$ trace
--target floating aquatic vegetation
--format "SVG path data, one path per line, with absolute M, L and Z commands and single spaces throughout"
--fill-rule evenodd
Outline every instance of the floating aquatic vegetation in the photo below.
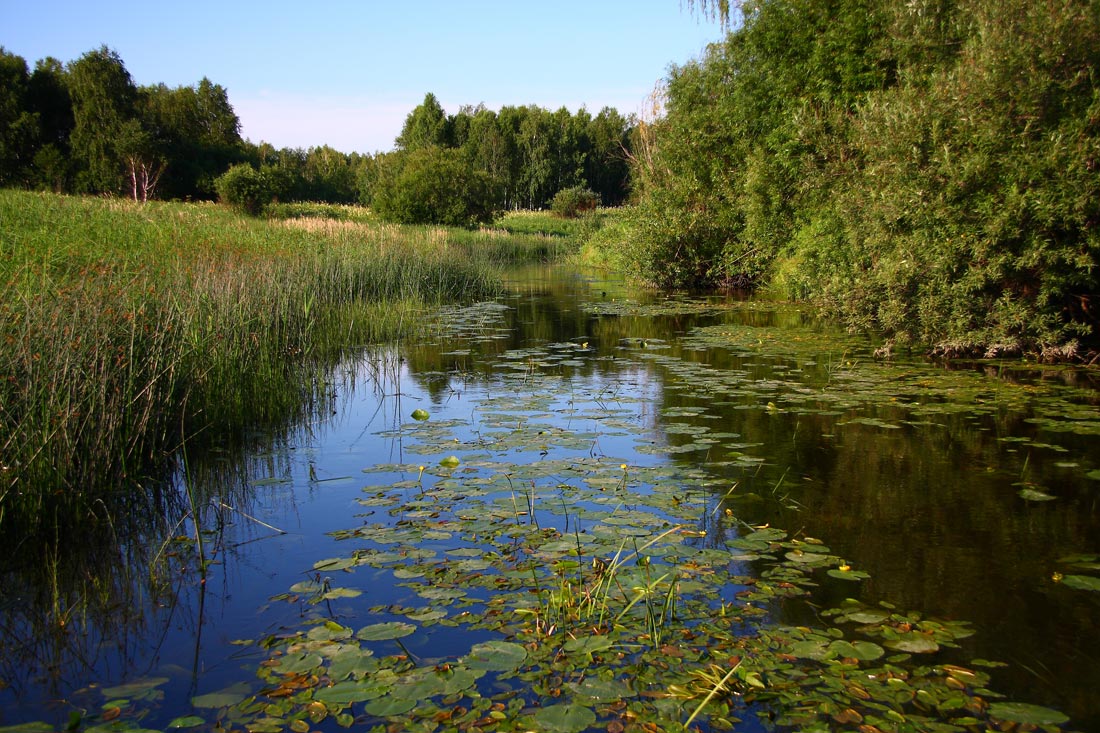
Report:
M 385 477 L 414 471 L 413 466 L 391 465 L 366 469 L 383 480 L 366 489 L 364 503 L 385 509 L 385 516 L 336 534 L 353 545 L 345 557 L 319 562 L 315 571 L 358 574 L 364 566 L 391 573 L 408 600 L 371 609 L 378 620 L 356 631 L 324 615 L 311 615 L 303 628 L 264 642 L 270 657 L 259 668 L 265 686 L 226 716 L 249 728 L 295 729 L 324 716 L 383 728 L 397 719 L 407 728 L 436 725 L 441 730 L 612 730 L 635 725 L 681 730 L 690 717 L 714 729 L 733 726 L 743 715 L 766 714 L 785 726 L 877 727 L 919 731 L 964 730 L 968 725 L 1064 721 L 1055 710 L 997 702 L 983 670 L 942 661 L 940 654 L 973 632 L 968 626 L 850 600 L 821 614 L 826 623 L 817 628 L 770 625 L 769 607 L 803 598 L 828 578 L 857 583 L 865 577 L 821 542 L 768 527 L 754 528 L 716 520 L 713 494 L 689 469 L 635 466 L 595 456 L 523 462 L 466 461 L 467 474 L 421 474 L 421 484 L 385 483 Z M 465 630 L 473 641 L 466 651 L 432 652 L 435 626 Z M 440 433 L 412 425 L 406 438 L 440 440 Z

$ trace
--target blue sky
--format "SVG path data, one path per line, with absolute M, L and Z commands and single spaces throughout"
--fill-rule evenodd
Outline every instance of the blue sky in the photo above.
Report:
M 389 150 L 406 115 L 431 91 L 452 114 L 462 105 L 482 103 L 493 110 L 505 105 L 534 104 L 551 109 L 587 107 L 592 114 L 609 105 L 628 115 L 641 112 L 646 97 L 671 65 L 699 57 L 707 43 L 721 39 L 721 29 L 677 0 L 511 0 L 348 2 L 246 2 L 197 0 L 178 4 L 153 1 L 79 0 L 0 0 L 0 46 L 25 58 L 29 66 L 47 55 L 68 62 L 104 44 L 117 51 L 137 84 L 193 85 L 205 76 L 225 87 L 241 121 L 244 138 L 286 148 L 328 144 L 344 152 Z

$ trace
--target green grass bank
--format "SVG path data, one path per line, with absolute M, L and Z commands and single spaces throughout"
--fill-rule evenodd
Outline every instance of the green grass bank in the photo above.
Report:
M 547 255 L 540 238 L 510 238 L 497 233 L 380 224 L 361 213 L 257 220 L 212 205 L 152 203 L 143 206 L 120 201 L 0 190 L 0 527 L 14 521 L 24 528 L 50 515 L 73 518 L 95 513 L 101 494 L 127 490 L 157 471 L 186 438 L 223 435 L 250 425 L 282 422 L 303 413 L 324 392 L 323 368 L 349 346 L 409 336 L 423 326 L 422 312 L 433 303 L 488 296 L 499 289 L 495 262 Z

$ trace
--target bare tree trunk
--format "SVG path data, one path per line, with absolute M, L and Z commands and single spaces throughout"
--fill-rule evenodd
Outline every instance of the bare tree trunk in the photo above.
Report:
M 132 197 L 135 202 L 138 201 L 138 184 L 137 161 L 133 156 L 127 159 L 131 182 Z

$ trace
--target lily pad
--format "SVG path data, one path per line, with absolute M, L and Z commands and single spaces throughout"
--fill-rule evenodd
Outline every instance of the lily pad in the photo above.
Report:
M 574 704 L 556 704 L 539 710 L 531 716 L 536 725 L 537 729 L 554 733 L 578 733 L 591 727 L 596 721 L 596 715 L 591 709 Z
M 216 692 L 208 693 L 192 698 L 192 704 L 198 708 L 219 708 L 228 707 L 239 703 L 252 693 L 250 686 L 242 682 L 235 684 Z
M 418 701 L 440 695 L 451 695 L 471 688 L 484 673 L 484 670 L 475 670 L 456 666 L 443 670 L 428 668 L 415 671 L 408 680 L 394 686 L 392 694 L 396 697 Z
M 990 717 L 1003 721 L 1031 725 L 1059 725 L 1069 721 L 1069 717 L 1056 710 L 1026 703 L 1007 702 L 1007 703 L 991 703 L 988 710 Z
M 853 658 L 862 661 L 871 661 L 881 658 L 885 653 L 884 649 L 875 643 L 860 640 L 860 641 L 851 642 L 840 640 L 832 642 L 829 646 L 829 652 L 843 658 Z
M 413 624 L 397 621 L 391 622 L 383 622 L 367 626 L 356 632 L 355 636 L 362 640 L 369 641 L 388 640 L 400 638 L 407 636 L 413 633 L 417 627 Z
M 528 655 L 527 650 L 520 644 L 502 641 L 490 641 L 474 646 L 466 659 L 466 663 L 470 668 L 492 671 L 506 671 L 516 669 L 525 661 Z
M 1100 578 L 1091 576 L 1077 575 L 1066 575 L 1061 579 L 1062 584 L 1075 589 L 1091 591 L 1100 591 Z
M 167 728 L 170 729 L 181 729 L 195 727 L 205 724 L 206 721 L 202 718 L 197 716 L 191 715 L 176 718 L 169 722 Z
M 563 649 L 567 652 L 582 652 L 589 653 L 601 651 L 608 649 L 613 645 L 613 639 L 606 635 L 588 635 L 571 639 L 563 645 Z
M 415 420 L 420 421 L 425 421 L 429 419 L 430 415 L 426 410 L 422 409 L 416 409 L 411 413 L 411 417 Z
M 917 633 L 910 633 L 902 635 L 898 638 L 887 641 L 885 645 L 892 649 L 909 653 L 930 653 L 938 651 L 940 647 L 938 643 L 930 636 Z
M 408 697 L 397 697 L 391 695 L 376 699 L 366 704 L 364 709 L 369 714 L 374 716 L 383 717 L 402 715 L 408 712 L 416 707 L 419 701 L 417 699 Z
M 390 685 L 377 682 L 367 678 L 362 680 L 351 680 L 339 682 L 334 685 L 314 690 L 313 699 L 326 704 L 343 705 L 376 699 L 388 693 Z

